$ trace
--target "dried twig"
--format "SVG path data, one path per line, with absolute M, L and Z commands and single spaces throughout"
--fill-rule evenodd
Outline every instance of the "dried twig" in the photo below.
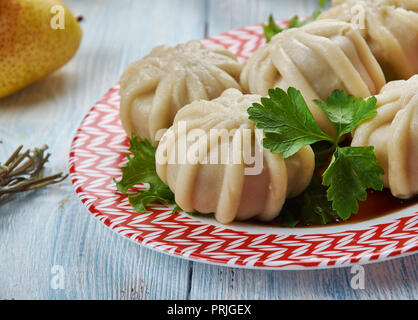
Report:
M 32 150 L 27 150 L 21 153 L 23 146 L 19 146 L 2 165 L 0 162 L 0 204 L 1 204 L 3 196 L 36 189 L 52 184 L 58 183 L 67 178 L 68 174 L 59 173 L 45 177 L 43 177 L 43 169 L 45 164 L 48 160 L 50 154 L 45 152 L 48 147 L 45 145 L 40 148 L 36 148 Z

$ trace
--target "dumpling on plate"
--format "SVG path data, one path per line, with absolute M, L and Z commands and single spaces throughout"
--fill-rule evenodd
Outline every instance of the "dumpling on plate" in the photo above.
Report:
M 365 0 L 367 1 L 371 1 L 379 4 L 386 5 L 391 5 L 397 7 L 403 8 L 407 10 L 418 11 L 418 2 L 415 0 Z M 332 0 L 332 5 L 340 4 L 347 0 Z
M 374 146 L 379 165 L 384 169 L 385 173 L 383 177 L 384 185 L 389 188 L 394 196 L 402 199 L 406 199 L 410 198 L 418 193 L 418 74 L 406 81 L 402 80 L 390 82 L 384 86 L 380 94 L 376 96 L 378 103 L 377 115 L 359 126 L 354 133 L 352 144 L 354 146 Z
M 146 138 L 156 145 L 155 136 L 160 129 L 169 128 L 177 112 L 185 105 L 195 100 L 217 98 L 226 88 L 235 88 L 240 89 L 239 80 L 241 66 L 236 57 L 228 50 L 219 48 L 206 48 L 198 41 L 191 41 L 173 47 L 162 45 L 153 49 L 150 54 L 140 60 L 129 65 L 122 75 L 120 82 L 120 89 L 121 103 L 120 112 L 122 124 L 128 135 L 135 132 L 142 138 Z
M 341 89 L 357 97 L 365 97 L 376 94 L 386 82 L 382 70 L 364 40 L 351 24 L 335 20 L 322 20 L 310 23 L 300 28 L 290 29 L 278 34 L 267 44 L 259 48 L 246 62 L 241 73 L 241 86 L 245 92 L 266 95 L 269 88 L 279 87 L 286 91 L 291 85 L 301 91 L 315 119 L 321 128 L 327 133 L 333 135 L 335 130 L 319 106 L 313 103 L 314 99 L 325 99 L 336 89 Z
M 374 0 L 379 2 L 383 3 L 381 4 L 391 5 L 413 11 L 418 12 L 418 1 L 414 0 Z M 343 0 L 339 0 L 341 1 Z
M 173 125 L 164 135 L 157 148 L 156 155 L 156 165 L 158 176 L 174 191 L 176 203 L 187 212 L 214 213 L 216 219 L 222 223 L 229 223 L 235 220 L 245 220 L 254 217 L 263 221 L 270 221 L 279 215 L 286 198 L 299 195 L 310 183 L 314 169 L 314 153 L 308 145 L 290 158 L 284 159 L 278 154 L 273 154 L 262 146 L 263 135 L 261 130 L 255 128 L 255 123 L 248 119 L 247 109 L 255 102 L 260 102 L 261 95 L 244 95 L 236 89 L 228 89 L 219 97 L 210 101 L 195 101 L 181 109 L 176 115 Z M 186 158 L 180 159 L 183 154 Z
M 369 1 L 382 4 L 388 5 L 392 5 L 410 10 L 413 10 L 418 9 L 418 4 L 416 0 L 357 0 L 360 1 Z M 338 5 L 343 3 L 347 1 L 348 0 L 332 0 L 331 3 L 332 6 Z
M 418 1 L 403 0 L 350 0 L 342 1 L 333 1 L 333 6 L 328 10 L 324 12 L 320 15 L 319 19 L 337 19 L 343 21 L 354 23 L 362 34 L 376 58 L 381 65 L 388 80 L 401 79 L 408 79 L 418 72 Z

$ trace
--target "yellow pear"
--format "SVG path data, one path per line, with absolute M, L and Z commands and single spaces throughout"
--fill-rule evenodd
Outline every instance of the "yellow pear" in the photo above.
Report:
M 0 98 L 11 94 L 56 70 L 70 60 L 78 49 L 82 34 L 81 28 L 69 9 L 59 0 L 0 0 Z

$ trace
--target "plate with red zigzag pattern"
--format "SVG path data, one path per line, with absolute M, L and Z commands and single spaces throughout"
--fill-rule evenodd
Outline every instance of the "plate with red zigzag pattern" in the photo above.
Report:
M 100 221 L 121 235 L 147 247 L 169 254 L 197 261 L 237 267 L 268 269 L 297 269 L 338 267 L 358 263 L 369 263 L 407 255 L 418 251 L 418 205 L 413 206 L 378 218 L 356 223 L 314 228 L 282 228 L 273 226 L 244 223 L 234 223 L 227 226 L 217 223 L 214 219 L 188 215 L 184 213 L 172 214 L 172 207 L 164 205 L 152 205 L 147 213 L 135 213 L 130 206 L 126 195 L 118 193 L 113 179 L 121 176 L 120 167 L 125 163 L 129 140 L 122 128 L 119 116 L 119 85 L 115 85 L 104 96 L 86 115 L 74 137 L 70 154 L 70 172 L 75 191 L 91 213 Z M 230 49 L 242 62 L 264 42 L 261 24 L 228 32 L 202 40 L 203 44 L 208 47 L 220 46 Z

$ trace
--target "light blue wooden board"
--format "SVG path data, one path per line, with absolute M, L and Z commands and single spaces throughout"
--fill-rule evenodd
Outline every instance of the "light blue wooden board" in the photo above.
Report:
M 191 291 L 191 297 L 195 299 L 293 299 L 297 300 L 302 299 L 412 299 L 418 299 L 418 274 L 416 266 L 418 262 L 418 254 L 387 262 L 364 265 L 365 285 L 364 289 L 352 289 L 351 284 L 352 276 L 351 267 L 319 270 L 287 271 L 265 271 L 220 267 L 197 263 L 193 263 L 193 273 Z
M 382 263 L 366 266 L 366 290 L 352 290 L 350 286 L 350 268 L 312 271 L 263 271 L 227 268 L 192 262 L 158 253 L 142 247 L 112 232 L 91 216 L 75 194 L 68 179 L 62 183 L 39 191 L 18 196 L 0 207 L 0 299 L 242 299 L 323 298 L 327 299 L 390 298 L 417 299 L 417 255 Z M 147 53 L 157 44 L 174 44 L 215 34 L 238 27 L 265 21 L 271 11 L 277 19 L 288 18 L 296 14 L 303 16 L 309 15 L 315 7 L 315 1 L 245 0 L 156 0 L 152 1 L 118 0 L 65 1 L 75 15 L 83 14 L 83 42 L 75 58 L 62 69 L 43 80 L 8 98 L 0 100 L 0 139 L 5 142 L 0 148 L 0 156 L 2 160 L 19 144 L 32 147 L 47 143 L 53 155 L 48 166 L 49 172 L 68 170 L 68 154 L 72 138 L 81 120 L 92 105 L 115 83 L 126 66 Z M 65 276 L 65 289 L 51 289 L 52 265 L 63 265 Z

